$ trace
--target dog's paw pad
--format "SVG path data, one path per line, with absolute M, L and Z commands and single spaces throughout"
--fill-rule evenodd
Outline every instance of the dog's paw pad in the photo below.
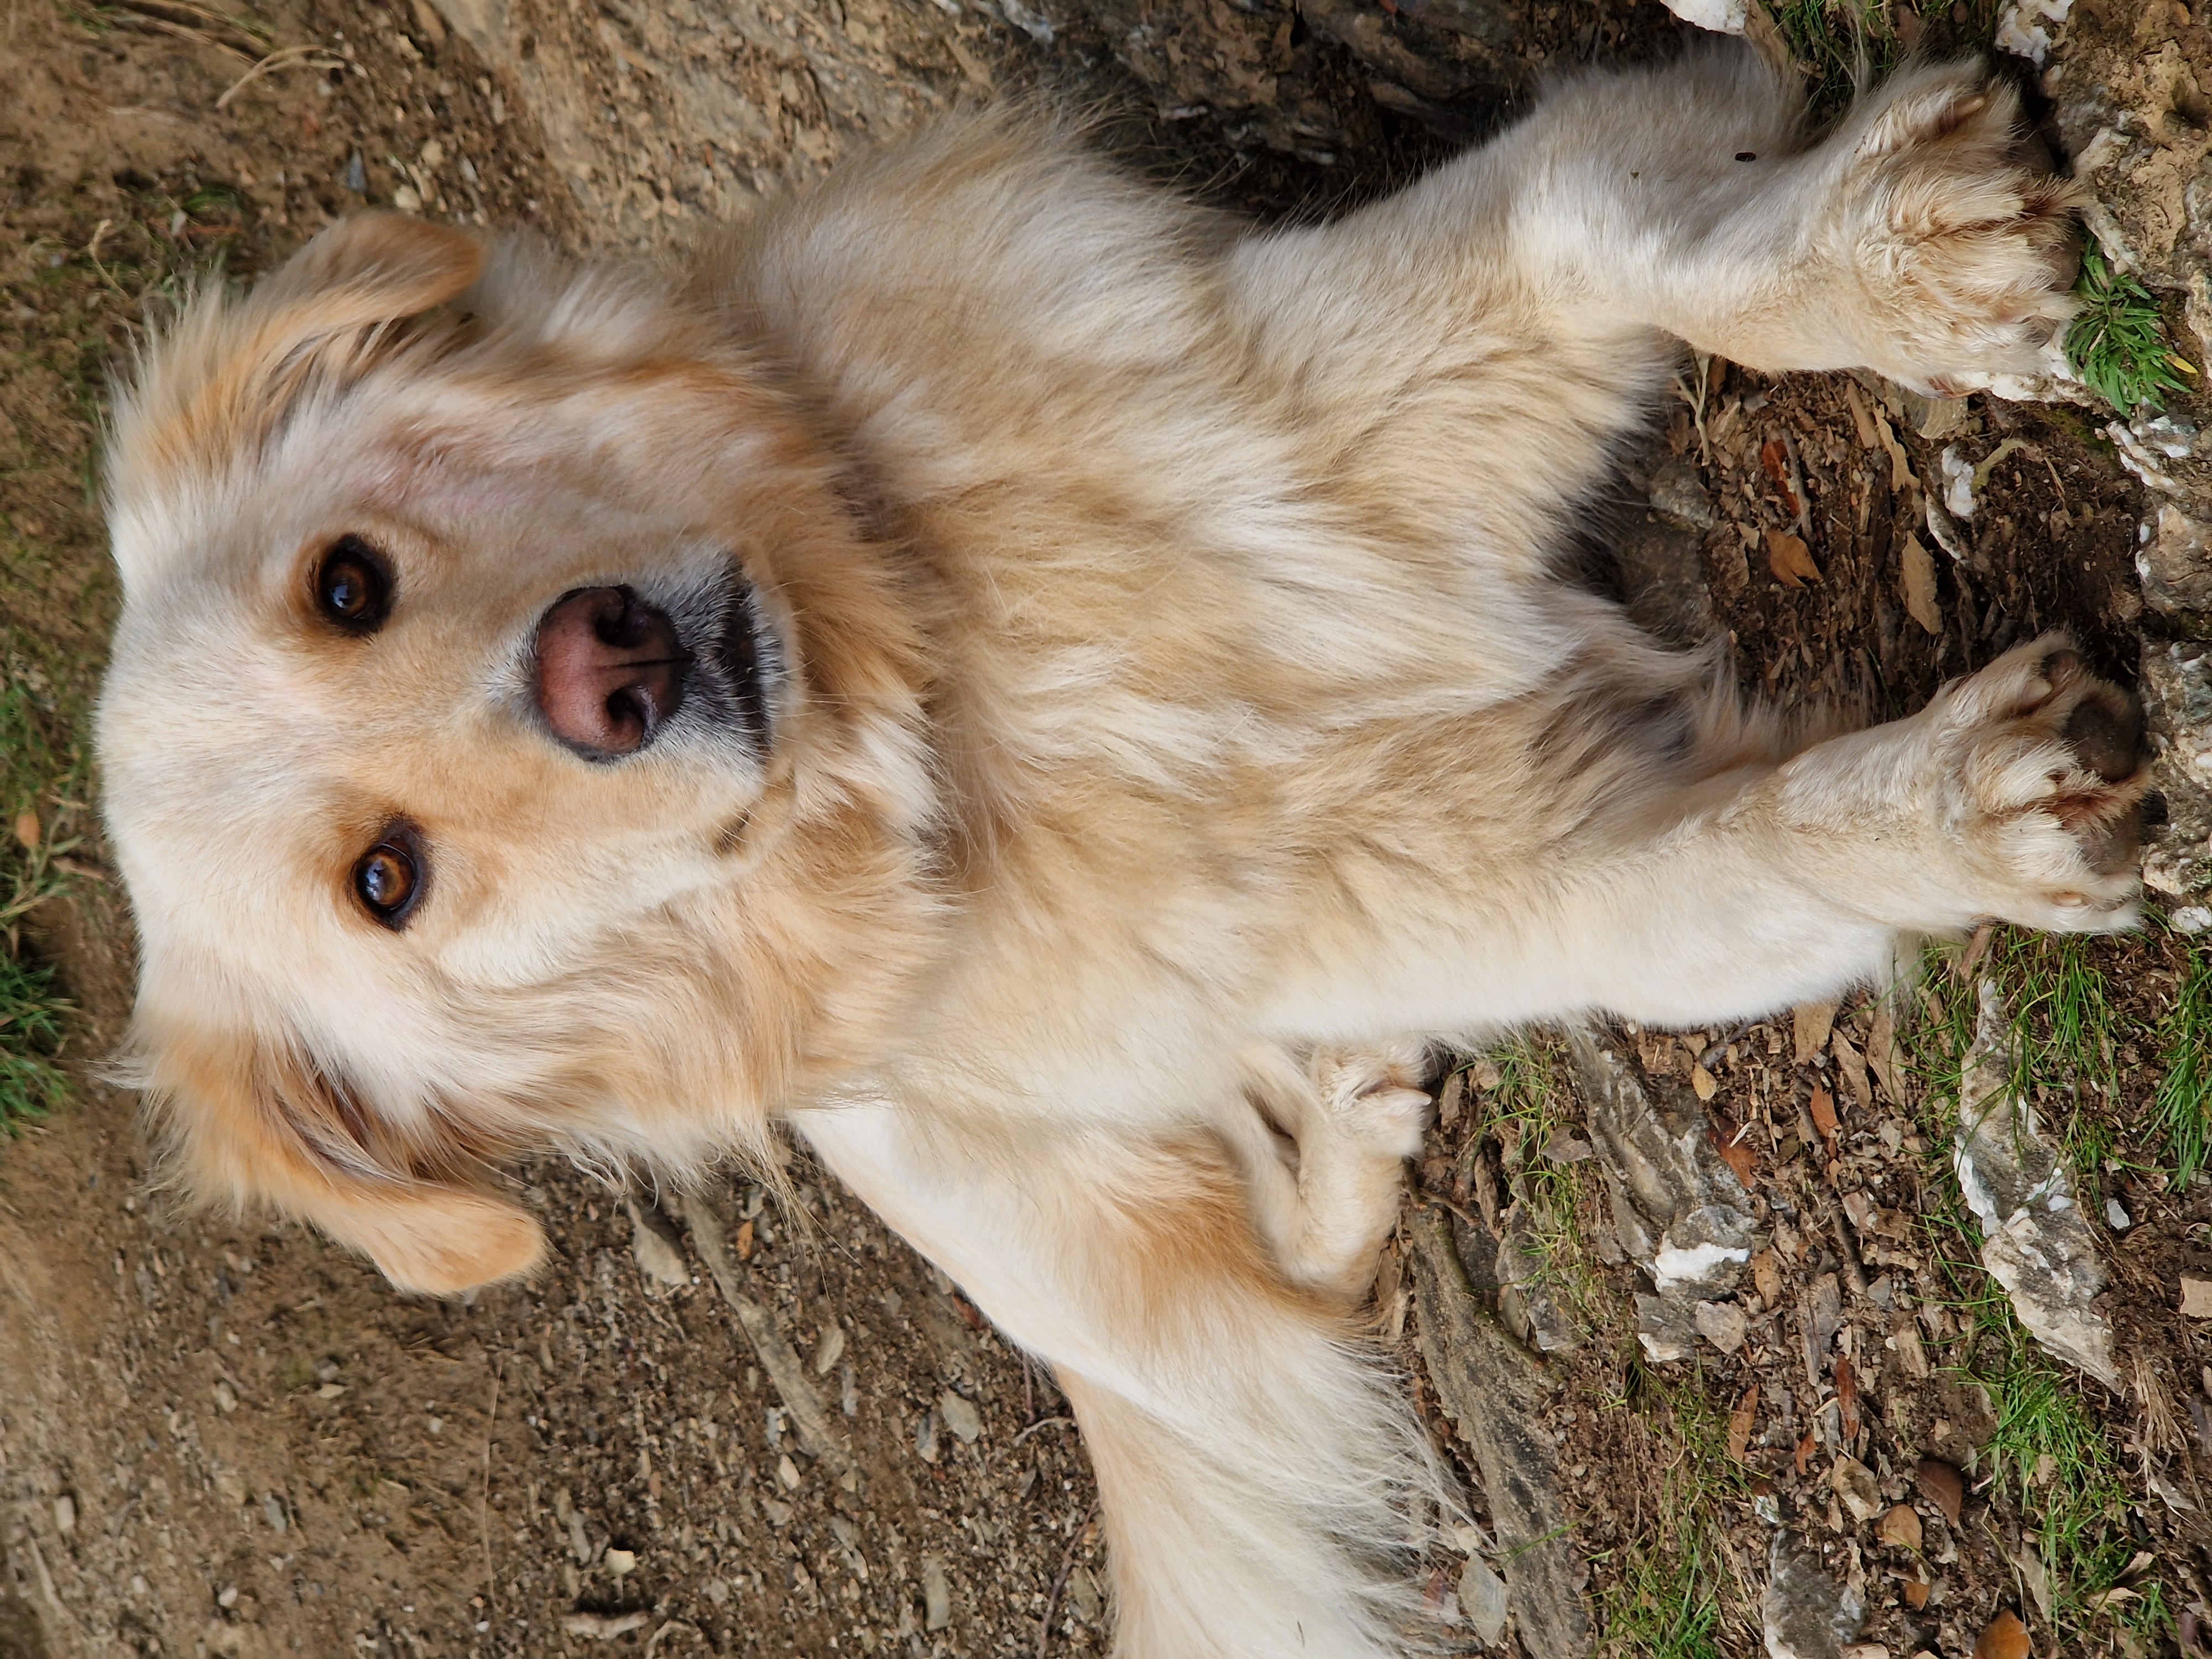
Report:
M 2098 930 L 2127 924 L 2137 889 L 2135 867 L 2148 812 L 2148 769 L 2141 708 L 2129 694 L 2093 675 L 2071 644 L 2054 637 L 2021 647 L 1959 686 L 1966 812 L 1959 828 L 1978 862 L 2009 892 L 2007 913 L 2068 930 Z
M 2076 189 L 2021 143 L 2017 94 L 1977 66 L 1954 64 L 1907 70 L 1870 100 L 1850 124 L 1851 162 L 1841 183 L 1855 234 L 1852 258 L 1885 360 L 1870 365 L 1929 392 L 1953 393 L 1986 385 L 1997 376 L 2033 374 L 2049 367 L 2048 349 L 2076 307 L 2070 292 L 2077 269 Z

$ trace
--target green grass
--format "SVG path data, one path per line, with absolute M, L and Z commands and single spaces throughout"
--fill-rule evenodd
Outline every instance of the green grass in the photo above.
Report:
M 1881 0 L 1771 0 L 1769 10 L 1807 79 L 1808 100 L 1816 119 L 1833 118 L 1849 106 L 1861 83 L 1870 84 L 1895 63 L 1900 46 Z
M 1603 1300 L 1596 1270 L 1577 1219 L 1584 1195 L 1584 1164 L 1558 1162 L 1540 1155 L 1555 1133 L 1580 1128 L 1569 1112 L 1572 1097 L 1557 1075 L 1563 1054 L 1557 1035 L 1531 1032 L 1493 1049 L 1483 1056 L 1500 1074 L 1496 1087 L 1468 1092 L 1468 1105 L 1476 1115 L 1470 1146 L 1491 1138 L 1516 1149 L 1504 1158 L 1505 1170 L 1514 1180 L 1538 1256 L 1537 1280 L 1562 1304 L 1562 1311 L 1587 1329 L 1596 1321 Z
M 66 1091 L 65 1079 L 53 1062 L 59 1054 L 64 1036 L 60 1017 L 66 1006 L 51 994 L 52 969 L 27 964 L 12 952 L 0 951 L 0 1135 L 12 1135 L 24 1121 L 42 1117 L 62 1103 Z
M 55 1063 L 62 1048 L 67 1005 L 53 994 L 52 969 L 26 959 L 21 927 L 24 915 L 62 890 L 64 876 L 53 860 L 67 855 L 78 842 L 54 837 L 58 801 L 74 799 L 72 786 L 82 782 L 80 757 L 53 738 L 60 720 L 42 706 L 31 675 L 10 653 L 0 664 L 0 1135 L 12 1135 L 25 1121 L 44 1116 L 64 1102 L 66 1081 Z M 17 826 L 30 831 L 35 821 L 36 833 L 27 846 Z M 4 629 L 0 629 L 0 643 L 15 643 Z
M 1961 1073 L 1976 1024 L 1976 985 L 1955 972 L 1956 946 L 1929 951 L 1910 1058 L 1924 1090 L 1918 1114 L 1933 1143 L 1929 1187 L 1947 1197 L 1923 1221 L 1937 1282 L 1925 1286 L 1928 1299 L 1949 1308 L 1964 1328 L 1947 1370 L 1986 1389 L 1996 1421 L 1979 1468 L 2027 1523 L 2023 1539 L 2047 1574 L 2052 1616 L 2065 1652 L 2106 1651 L 2116 1633 L 2152 1647 L 2172 1623 L 2160 1582 L 2128 1575 L 2147 1539 L 2133 1520 L 2142 1501 L 2128 1478 L 2120 1431 L 2100 1419 L 2080 1379 L 2042 1350 L 2014 1317 L 2008 1295 L 1978 1265 L 1979 1231 L 1947 1172 Z M 2095 942 L 1999 931 L 1971 978 L 1994 977 L 2007 997 L 2015 1052 L 2013 1085 L 2039 1096 L 2046 1131 L 2061 1136 L 2077 1171 L 2086 1173 L 2114 1154 L 2121 1044 L 2132 1040 L 2151 1048 L 2154 1034 L 2132 1025 L 2114 1006 Z M 2193 954 L 2191 969 L 2165 1020 L 2169 1081 L 2175 1044 L 2186 1045 L 2199 1070 L 2212 986 Z M 2191 1095 L 2198 1157 L 2203 1158 L 2202 1103 Z
M 2176 1186 L 2185 1191 L 2212 1161 L 2212 963 L 2203 949 L 2191 947 L 2185 975 L 2158 1034 L 2161 1077 L 2153 1102 L 2153 1123 L 2161 1137 L 2166 1164 Z
M 2170 347 L 2155 301 L 2136 277 L 2112 268 L 2094 246 L 2084 250 L 2081 271 L 2075 291 L 2083 307 L 2068 328 L 2064 342 L 2068 360 L 2081 380 L 2123 415 L 2131 415 L 2141 406 L 2162 410 L 2166 394 L 2188 389 L 2180 372 L 2185 362 Z
M 1616 1568 L 1601 1598 L 1604 1652 L 1626 1659 L 1721 1659 L 1726 1586 L 1721 1553 L 1722 1516 L 1741 1507 L 1745 1474 L 1727 1455 L 1725 1421 L 1707 1396 L 1708 1378 L 1666 1376 L 1632 1358 L 1625 1374 L 1624 1397 L 1613 1404 L 1638 1412 L 1653 1446 L 1667 1448 L 1673 1457 L 1661 1477 L 1653 1525 L 1612 1557 Z

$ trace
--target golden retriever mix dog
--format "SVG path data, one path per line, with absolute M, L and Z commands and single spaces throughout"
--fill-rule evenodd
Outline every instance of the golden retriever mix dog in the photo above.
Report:
M 709 245 L 679 271 L 586 265 L 392 215 L 336 225 L 243 300 L 204 290 L 150 349 L 114 422 L 112 529 L 126 597 L 99 730 L 113 841 L 143 932 L 134 1062 L 198 1190 L 306 1216 L 409 1289 L 445 1293 L 532 1268 L 540 1231 L 483 1177 L 502 1154 L 548 1145 L 686 1179 L 731 1155 L 770 1160 L 781 1122 L 1059 1376 L 1079 1410 L 1109 1511 L 1121 1654 L 1179 1658 L 1407 1651 L 1419 1514 L 1443 1485 L 1417 1421 L 1361 1339 L 1358 1310 L 1423 1121 L 1423 1045 L 1595 1010 L 1683 1028 L 1759 1015 L 1887 975 L 1902 940 L 1990 917 L 2077 932 L 2130 926 L 2140 771 L 2134 709 L 2055 637 L 2019 647 L 1903 721 L 1815 742 L 1741 704 L 1723 663 L 1663 648 L 1559 571 L 1573 520 L 1689 343 L 1767 372 L 1863 365 L 1924 390 L 2033 368 L 2069 308 L 2072 194 L 2015 149 L 2014 96 L 1973 64 L 1911 69 L 1820 137 L 1753 54 L 1721 49 L 1569 83 L 1498 139 L 1340 222 L 1261 233 L 1130 182 L 1047 119 L 984 116 L 884 152 Z

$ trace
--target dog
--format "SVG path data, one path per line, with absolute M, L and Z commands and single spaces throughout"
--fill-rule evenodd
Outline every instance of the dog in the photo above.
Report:
M 2074 192 L 2021 150 L 2014 94 L 1973 63 L 1910 67 L 1822 134 L 1755 53 L 1723 46 L 1568 82 L 1494 140 L 1335 222 L 1261 231 L 1126 179 L 1049 114 L 982 113 L 882 151 L 707 243 L 678 270 L 592 264 L 391 214 L 337 223 L 244 299 L 203 289 L 149 348 L 114 414 L 107 501 L 125 599 L 98 722 L 108 828 L 143 938 L 131 1060 L 182 1181 L 210 1199 L 304 1216 L 407 1289 L 443 1295 L 532 1269 L 540 1229 L 484 1177 L 502 1157 L 545 1146 L 690 1181 L 732 1155 L 772 1170 L 787 1130 L 1057 1375 L 1080 1419 L 1104 1503 L 1123 1656 L 1386 1656 L 1418 1642 L 1417 1516 L 1450 1501 L 1446 1479 L 1358 1312 L 1424 1125 L 1428 1047 L 1583 1013 L 1711 1028 L 1886 980 L 1912 939 L 1991 918 L 2077 933 L 2130 927 L 2144 765 L 2135 707 L 2057 635 L 2021 646 L 1894 723 L 1822 738 L 1741 700 L 1720 656 L 1662 647 L 1565 573 L 1577 520 L 1688 344 L 1765 372 L 1863 366 L 1929 392 L 2034 370 L 2070 311 Z

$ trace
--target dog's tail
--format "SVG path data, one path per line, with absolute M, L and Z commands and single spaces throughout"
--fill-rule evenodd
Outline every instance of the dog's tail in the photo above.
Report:
M 804 1113 L 801 1126 L 832 1168 L 963 1287 L 1015 1340 L 1053 1364 L 1076 1411 L 1101 1489 L 1115 1599 L 1119 1659 L 1383 1659 L 1428 1648 L 1443 1632 L 1423 1608 L 1417 1573 L 1424 1549 L 1454 1505 L 1447 1478 L 1390 1371 L 1332 1306 L 1286 1284 L 1255 1237 L 1242 1187 L 1225 1154 L 1211 1144 L 1135 1145 L 1115 1136 L 1025 1149 L 951 1149 L 944 1125 L 927 1138 L 888 1108 Z

